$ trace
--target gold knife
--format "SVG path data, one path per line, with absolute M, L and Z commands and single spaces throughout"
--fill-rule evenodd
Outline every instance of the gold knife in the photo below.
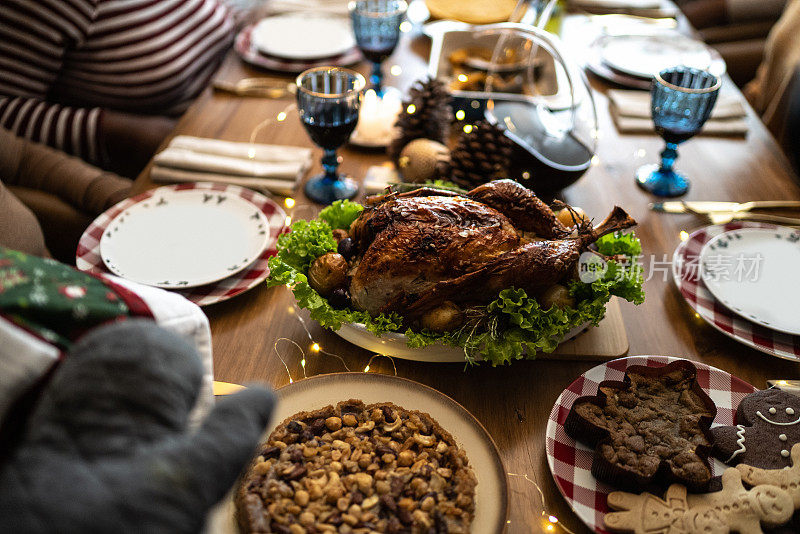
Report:
M 794 218 L 771 215 L 761 213 L 741 212 L 712 212 L 704 214 L 712 224 L 717 225 L 726 224 L 734 220 L 746 220 L 769 223 L 787 226 L 800 226 L 800 218 Z
M 704 214 L 718 212 L 745 212 L 757 209 L 796 208 L 800 208 L 800 201 L 754 201 L 742 203 L 730 202 L 704 201 L 669 201 L 652 203 L 648 206 L 654 211 L 669 213 L 686 213 L 691 212 Z

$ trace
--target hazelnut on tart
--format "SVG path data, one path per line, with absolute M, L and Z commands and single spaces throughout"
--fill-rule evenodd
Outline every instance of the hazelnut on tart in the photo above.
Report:
M 311 412 L 301 412 L 286 420 L 275 429 L 244 476 L 236 496 L 238 522 L 243 532 L 300 534 L 305 533 L 468 533 L 474 515 L 476 478 L 463 451 L 455 443 L 451 435 L 427 414 L 404 409 L 391 403 L 366 404 L 352 399 Z

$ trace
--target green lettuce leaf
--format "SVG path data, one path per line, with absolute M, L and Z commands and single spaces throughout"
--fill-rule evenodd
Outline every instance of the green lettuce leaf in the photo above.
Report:
M 319 218 L 327 223 L 333 229 L 348 229 L 352 223 L 360 214 L 364 208 L 362 205 L 348 200 L 337 200 L 320 212 Z
M 599 252 L 604 255 L 608 256 L 617 255 L 625 255 L 631 257 L 635 257 L 640 255 L 642 250 L 640 242 L 634 233 L 625 234 L 617 232 L 600 237 L 595 243 Z
M 494 365 L 505 364 L 517 359 L 534 358 L 538 352 L 552 352 L 569 331 L 581 325 L 597 325 L 605 315 L 606 305 L 613 295 L 638 305 L 644 301 L 642 268 L 637 259 L 641 252 L 641 244 L 634 234 L 610 233 L 597 241 L 597 252 L 609 258 L 604 274 L 592 283 L 571 282 L 568 289 L 575 300 L 575 306 L 545 309 L 522 289 L 508 288 L 499 293 L 498 298 L 479 310 L 481 319 L 477 324 L 468 324 L 456 331 L 441 333 L 414 330 L 405 326 L 401 316 L 395 313 L 372 316 L 365 312 L 349 309 L 335 309 L 309 285 L 306 274 L 312 261 L 325 253 L 337 249 L 332 233 L 335 228 L 347 229 L 364 208 L 350 201 L 338 201 L 321 211 L 319 220 L 296 221 L 289 232 L 278 239 L 278 254 L 269 260 L 270 274 L 267 282 L 269 286 L 286 285 L 292 290 L 300 307 L 309 310 L 311 318 L 327 328 L 337 330 L 344 323 L 363 323 L 369 331 L 377 335 L 388 332 L 405 333 L 410 347 L 424 347 L 437 342 L 464 349 L 466 363 L 473 363 L 481 359 Z

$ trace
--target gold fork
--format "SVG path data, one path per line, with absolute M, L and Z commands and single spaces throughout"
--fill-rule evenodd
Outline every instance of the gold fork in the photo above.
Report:
M 712 212 L 705 214 L 713 225 L 725 224 L 734 220 L 748 220 L 762 222 L 773 223 L 786 226 L 800 226 L 800 218 L 794 218 L 750 212 Z

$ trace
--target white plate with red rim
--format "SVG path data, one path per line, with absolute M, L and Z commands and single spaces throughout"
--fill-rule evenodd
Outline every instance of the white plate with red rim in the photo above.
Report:
M 252 43 L 252 35 L 255 25 L 251 24 L 243 28 L 237 35 L 234 42 L 234 49 L 243 61 L 255 67 L 287 73 L 300 73 L 310 68 L 322 66 L 342 66 L 354 64 L 363 58 L 357 46 L 352 48 L 339 56 L 317 60 L 292 60 L 270 56 L 259 51 Z
M 260 256 L 270 241 L 269 223 L 263 213 L 253 204 L 235 194 L 188 189 L 184 190 L 164 189 L 124 210 L 109 223 L 100 241 L 100 252 L 103 262 L 112 273 L 123 278 L 147 285 L 171 289 L 189 288 L 216 282 L 240 272 Z
M 597 394 L 597 388 L 600 383 L 607 380 L 621 381 L 627 368 L 634 365 L 662 366 L 681 359 L 667 356 L 632 356 L 618 359 L 598 365 L 584 373 L 564 390 L 555 403 L 549 417 L 546 429 L 546 454 L 549 467 L 557 487 L 573 511 L 589 529 L 598 534 L 610 534 L 603 526 L 603 517 L 608 512 L 607 495 L 617 489 L 595 479 L 591 472 L 594 450 L 587 445 L 577 442 L 565 433 L 563 425 L 575 400 L 581 396 Z M 712 426 L 725 425 L 734 425 L 735 411 L 742 399 L 758 389 L 720 369 L 699 362 L 691 361 L 697 369 L 697 379 L 700 386 L 717 405 L 717 414 Z M 713 476 L 721 475 L 726 466 L 715 458 L 709 458 Z
M 672 273 L 674 282 L 681 295 L 696 314 L 721 333 L 745 345 L 770 355 L 794 361 L 800 361 L 800 337 L 782 333 L 753 322 L 738 315 L 716 299 L 707 288 L 700 275 L 699 258 L 704 244 L 723 232 L 745 228 L 757 228 L 776 229 L 774 224 L 745 221 L 736 221 L 721 225 L 714 225 L 701 228 L 695 231 L 679 244 L 673 254 Z
M 796 309 L 800 301 L 800 287 L 797 268 L 800 263 L 800 230 L 784 227 L 769 228 L 744 228 L 725 232 L 709 240 L 702 249 L 699 260 L 703 282 L 716 299 L 737 314 L 753 322 L 786 334 L 800 335 L 800 315 Z
M 269 244 L 257 259 L 244 269 L 233 275 L 213 283 L 193 288 L 173 290 L 199 306 L 207 306 L 228 300 L 261 284 L 269 275 L 268 259 L 277 254 L 276 246 L 277 238 L 288 230 L 286 224 L 286 214 L 278 204 L 269 198 L 252 190 L 234 185 L 205 182 L 185 182 L 149 190 L 133 197 L 121 201 L 98 216 L 87 228 L 79 241 L 76 253 L 76 266 L 79 270 L 96 274 L 109 273 L 100 256 L 100 241 L 106 229 L 112 220 L 130 206 L 152 197 L 161 190 L 183 190 L 194 189 L 217 193 L 228 193 L 236 195 L 250 202 L 264 214 L 269 224 Z

